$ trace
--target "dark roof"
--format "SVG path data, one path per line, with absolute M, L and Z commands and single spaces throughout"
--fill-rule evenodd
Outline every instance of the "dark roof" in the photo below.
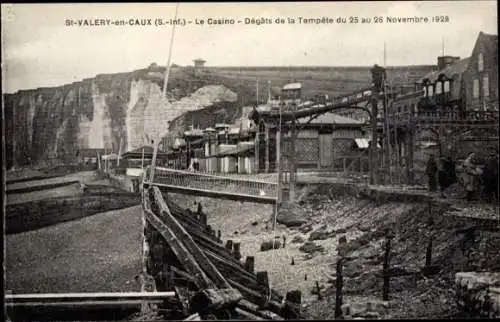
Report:
M 103 148 L 82 148 L 77 151 L 79 157 L 88 157 L 92 158 L 97 157 L 97 153 L 99 153 L 101 155 L 103 155 L 104 154 L 106 150 Z M 109 149 L 108 152 L 111 152 Z
M 438 79 L 441 74 L 445 75 L 447 78 L 452 79 L 457 79 L 457 77 L 461 77 L 461 76 L 466 70 L 469 64 L 470 58 L 470 57 L 461 60 L 456 63 L 449 66 L 443 69 L 429 73 L 422 78 L 420 82 L 422 82 L 426 79 L 433 83 L 434 82 Z
M 237 155 L 248 151 L 252 151 L 253 150 L 255 146 L 252 144 L 243 144 L 245 145 L 240 145 L 236 147 L 232 148 L 222 152 L 220 152 L 215 155 L 209 156 L 212 157 L 216 157 L 233 156 L 237 156 Z
M 141 147 L 140 147 L 130 151 L 128 151 L 122 155 L 129 154 L 133 154 L 138 153 L 142 154 L 144 148 L 144 153 L 152 153 L 154 152 L 154 148 L 151 146 L 143 146 Z

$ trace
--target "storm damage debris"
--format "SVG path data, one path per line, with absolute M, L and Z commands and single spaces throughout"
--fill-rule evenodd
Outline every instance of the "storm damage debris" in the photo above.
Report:
M 150 246 L 157 249 L 160 244 L 160 252 L 150 253 L 146 261 L 148 274 L 154 277 L 157 290 L 182 290 L 186 301 L 180 301 L 175 305 L 170 304 L 170 308 L 159 307 L 161 311 L 180 306 L 185 313 L 182 318 L 198 313 L 201 319 L 283 319 L 283 314 L 292 319 L 300 317 L 300 312 L 289 309 L 300 304 L 288 301 L 269 287 L 269 279 L 266 272 L 254 272 L 254 257 L 248 257 L 241 263 L 240 242 L 228 239 L 224 247 L 213 229 L 207 229 L 206 222 L 202 223 L 191 213 L 172 202 L 166 193 L 162 193 L 156 186 L 145 191 L 144 208 L 146 222 L 145 237 Z M 281 247 L 281 242 L 277 239 L 270 242 L 271 247 Z

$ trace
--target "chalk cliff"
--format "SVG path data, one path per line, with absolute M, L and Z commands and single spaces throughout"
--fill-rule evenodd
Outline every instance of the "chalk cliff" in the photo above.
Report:
M 127 73 L 107 75 L 99 75 L 93 78 L 54 88 L 41 88 L 4 95 L 6 135 L 6 159 L 8 169 L 14 165 L 41 165 L 50 161 L 58 160 L 64 162 L 74 160 L 78 150 L 84 148 L 104 148 L 117 152 L 121 143 L 124 151 L 136 148 L 165 133 L 168 129 L 169 122 L 185 112 L 204 108 L 223 103 L 226 108 L 236 108 L 237 94 L 222 85 L 211 85 L 209 80 L 200 78 L 180 68 L 173 69 L 168 88 L 168 100 L 161 97 L 164 68 L 157 70 L 146 69 Z

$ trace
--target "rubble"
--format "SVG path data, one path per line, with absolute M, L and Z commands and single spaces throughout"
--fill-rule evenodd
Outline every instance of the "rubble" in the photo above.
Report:
M 455 275 L 456 292 L 458 305 L 462 308 L 461 309 L 479 316 L 493 318 L 500 318 L 500 273 L 472 272 L 460 272 Z
M 277 240 L 273 240 L 275 241 L 268 241 L 262 242 L 260 247 L 260 251 L 266 251 L 274 249 L 278 249 L 281 248 L 281 242 Z
M 298 249 L 301 251 L 310 254 L 317 252 L 322 252 L 324 249 L 325 248 L 320 245 L 318 245 L 313 242 L 306 242 Z
M 334 235 L 332 232 L 328 231 L 323 228 L 318 229 L 310 233 L 308 240 L 311 241 L 320 240 L 324 240 L 333 237 Z

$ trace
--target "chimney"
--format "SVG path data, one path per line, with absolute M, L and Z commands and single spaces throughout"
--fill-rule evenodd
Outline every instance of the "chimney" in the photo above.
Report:
M 439 56 L 437 62 L 438 71 L 446 68 L 460 61 L 460 57 L 456 56 Z

